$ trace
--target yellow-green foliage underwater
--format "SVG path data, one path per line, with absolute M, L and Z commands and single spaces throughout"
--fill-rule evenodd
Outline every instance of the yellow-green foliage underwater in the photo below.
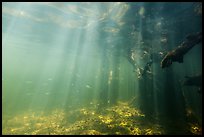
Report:
M 148 121 L 143 113 L 139 110 L 135 108 L 129 106 L 129 104 L 125 102 L 119 102 L 118 105 L 110 107 L 100 110 L 94 110 L 93 107 L 76 109 L 77 110 L 65 112 L 64 109 L 57 109 L 52 111 L 48 114 L 43 113 L 42 111 L 36 112 L 31 110 L 4 121 L 3 122 L 3 134 L 6 135 L 125 135 L 158 135 L 165 134 L 165 130 L 163 128 L 158 122 Z M 199 135 L 202 133 L 202 128 L 195 124 L 191 124 L 189 127 L 189 130 L 192 134 Z

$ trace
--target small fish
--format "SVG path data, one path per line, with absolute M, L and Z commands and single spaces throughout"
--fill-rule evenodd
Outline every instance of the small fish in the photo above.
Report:
M 88 84 L 85 86 L 88 88 L 93 88 Z
M 160 26 L 161 26 L 161 22 L 159 22 L 155 25 Z
M 167 38 L 161 38 L 160 41 L 162 43 L 167 43 Z
M 46 92 L 45 95 L 50 95 L 50 92 Z

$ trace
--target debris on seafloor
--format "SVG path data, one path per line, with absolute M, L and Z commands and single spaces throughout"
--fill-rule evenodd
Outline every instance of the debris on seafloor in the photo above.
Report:
M 190 126 L 190 132 L 195 135 L 202 135 L 202 127 L 201 127 L 197 124 L 189 124 Z
M 165 134 L 165 132 L 161 126 L 155 123 L 151 123 L 151 122 L 145 119 L 145 115 L 139 110 L 134 107 L 129 107 L 128 103 L 122 102 L 118 102 L 118 105 L 110 107 L 105 108 L 99 112 L 92 107 L 88 108 L 82 108 L 67 112 L 62 109 L 57 109 L 48 114 L 41 112 L 28 111 L 25 113 L 16 116 L 3 122 L 2 134 L 6 135 L 40 135 L 158 135 Z M 192 134 L 198 135 L 202 132 L 202 128 L 200 128 L 196 125 L 192 125 L 190 131 L 191 129 Z
M 81 132 L 81 135 L 101 135 L 103 134 L 95 130 L 83 130 L 85 131 Z

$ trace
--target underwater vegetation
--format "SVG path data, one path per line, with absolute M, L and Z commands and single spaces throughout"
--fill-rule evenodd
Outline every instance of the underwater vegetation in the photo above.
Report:
M 45 112 L 39 111 L 39 112 L 31 110 L 11 118 L 3 121 L 4 126 L 2 131 L 4 135 L 125 135 L 123 134 L 130 135 L 158 135 L 165 134 L 164 128 L 157 122 L 145 119 L 146 116 L 138 109 L 131 107 L 128 103 L 124 102 L 118 102 L 118 105 L 105 108 L 99 111 L 92 108 L 82 108 L 71 111 L 65 112 L 64 109 L 57 109 L 53 110 L 48 114 L 43 113 Z M 194 135 L 202 135 L 202 128 L 197 124 L 189 123 L 189 132 Z

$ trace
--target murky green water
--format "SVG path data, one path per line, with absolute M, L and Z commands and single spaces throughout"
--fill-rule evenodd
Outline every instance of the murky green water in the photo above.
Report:
M 98 134 L 113 135 L 152 135 L 157 134 L 170 135 L 202 135 L 202 92 L 201 79 L 191 79 L 195 76 L 202 74 L 202 41 L 194 42 L 200 37 L 196 33 L 201 32 L 202 40 L 202 4 L 198 2 L 180 2 L 176 3 L 166 2 L 136 2 L 128 3 L 122 2 L 94 3 L 82 2 L 52 3 L 48 2 L 10 3 L 2 2 L 2 9 L 2 86 L 2 134 L 69 134 L 79 135 L 89 134 L 94 135 Z M 183 62 L 181 57 L 165 68 L 161 68 L 161 64 L 168 53 L 179 46 L 184 41 L 194 46 L 183 55 Z

